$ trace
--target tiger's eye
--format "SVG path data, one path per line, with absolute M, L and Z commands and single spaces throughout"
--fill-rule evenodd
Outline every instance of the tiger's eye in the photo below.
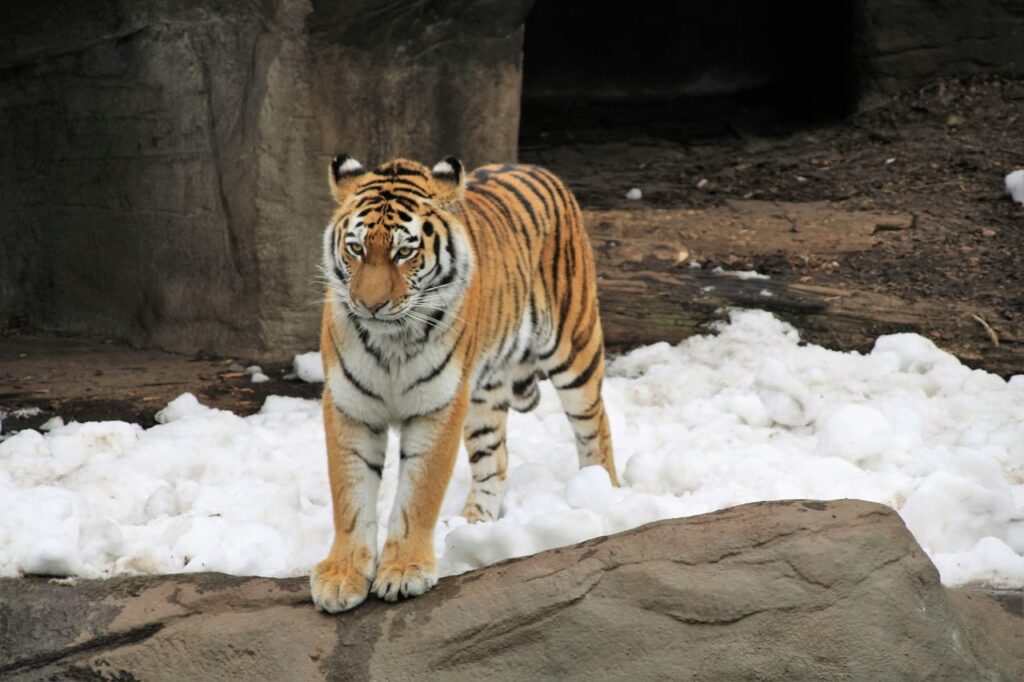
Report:
M 364 250 L 361 244 L 355 243 L 348 243 L 347 247 L 350 253 L 355 256 L 361 256 Z
M 413 249 L 409 247 L 402 247 L 397 251 L 396 258 L 399 259 L 404 259 L 409 257 L 413 253 Z

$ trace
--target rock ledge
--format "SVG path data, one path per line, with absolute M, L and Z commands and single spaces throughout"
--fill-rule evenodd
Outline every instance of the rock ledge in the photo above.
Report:
M 662 522 L 447 579 L 428 595 L 392 606 L 375 600 L 337 618 L 313 611 L 304 579 L 273 580 L 212 574 L 127 578 L 62 585 L 42 579 L 0 580 L 0 678 L 9 679 L 279 680 L 368 679 L 504 680 L 566 678 L 593 680 L 715 678 L 746 679 L 1024 679 L 1024 621 L 982 594 L 942 588 L 932 564 L 891 509 L 865 501 L 792 501 L 746 505 L 706 515 Z

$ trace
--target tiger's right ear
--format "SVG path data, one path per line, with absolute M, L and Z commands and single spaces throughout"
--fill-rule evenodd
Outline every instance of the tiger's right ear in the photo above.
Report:
M 340 154 L 333 159 L 329 168 L 329 184 L 331 192 L 337 203 L 341 203 L 351 195 L 360 176 L 364 175 L 366 171 L 361 163 L 346 154 Z

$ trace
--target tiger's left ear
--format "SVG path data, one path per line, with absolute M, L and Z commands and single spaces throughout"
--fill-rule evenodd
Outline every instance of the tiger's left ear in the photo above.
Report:
M 433 167 L 432 172 L 435 194 L 442 207 L 447 208 L 458 201 L 462 199 L 464 183 L 464 168 L 459 159 L 453 156 L 448 156 Z
M 359 178 L 367 172 L 361 163 L 346 154 L 340 154 L 333 159 L 329 168 L 329 184 L 331 192 L 337 203 L 340 204 L 352 194 Z

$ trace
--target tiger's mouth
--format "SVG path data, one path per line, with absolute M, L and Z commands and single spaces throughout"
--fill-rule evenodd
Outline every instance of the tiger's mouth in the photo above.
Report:
M 350 300 L 347 303 L 347 307 L 351 314 L 358 318 L 360 323 L 371 328 L 387 328 L 400 325 L 405 321 L 411 319 L 412 307 L 407 304 L 401 304 L 396 308 L 394 304 L 389 302 L 376 310 L 371 310 L 362 304 L 357 304 Z

